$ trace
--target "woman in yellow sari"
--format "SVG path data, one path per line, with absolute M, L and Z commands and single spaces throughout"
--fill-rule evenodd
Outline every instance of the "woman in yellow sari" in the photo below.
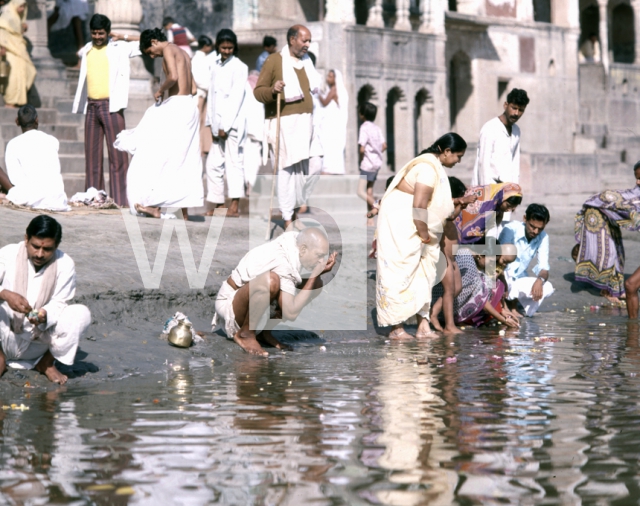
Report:
M 9 78 L 4 95 L 5 104 L 10 107 L 25 105 L 27 101 L 27 93 L 33 84 L 36 76 L 36 70 L 27 51 L 27 44 L 23 34 L 26 30 L 26 22 L 27 4 L 26 0 L 11 0 L 3 9 L 0 18 L 0 54 L 6 54 L 6 58 L 10 66 Z
M 417 338 L 425 338 L 438 335 L 431 331 L 428 318 L 431 300 L 431 290 L 446 271 L 446 259 L 441 255 L 439 243 L 445 220 L 455 211 L 447 174 L 442 166 L 450 168 L 459 163 L 468 145 L 457 133 L 448 133 L 439 138 L 435 143 L 401 169 L 390 184 L 381 201 L 377 229 L 377 267 L 376 300 L 378 326 L 393 326 L 389 338 L 394 339 L 409 339 L 413 337 L 403 329 L 403 323 L 416 314 L 418 321 Z

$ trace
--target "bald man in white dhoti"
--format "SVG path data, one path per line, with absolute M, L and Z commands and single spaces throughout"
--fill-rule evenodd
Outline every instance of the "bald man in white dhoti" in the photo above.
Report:
M 74 261 L 58 248 L 62 237 L 62 228 L 56 220 L 46 215 L 40 215 L 32 220 L 27 228 L 24 241 L 17 244 L 11 244 L 0 249 L 0 343 L 2 347 L 0 354 L 0 375 L 6 370 L 7 362 L 11 368 L 36 369 L 53 382 L 63 384 L 69 379 L 54 366 L 54 359 L 65 365 L 73 365 L 80 338 L 91 322 L 89 309 L 82 305 L 68 305 L 75 295 L 76 282 Z
M 120 132 L 114 144 L 118 150 L 130 152 L 133 156 L 127 176 L 127 198 L 132 213 L 157 218 L 174 216 L 162 214 L 161 208 L 182 208 L 183 219 L 188 219 L 188 207 L 202 207 L 204 198 L 204 191 L 202 181 L 202 162 L 200 153 L 199 114 L 195 82 L 192 76 L 190 60 L 182 50 L 167 41 L 163 32 L 157 28 L 143 31 L 140 37 L 140 50 L 153 58 L 162 57 L 166 79 L 154 96 L 157 104 L 147 109 L 137 128 Z M 165 91 L 169 97 L 163 101 Z
M 0 186 L 7 191 L 7 199 L 14 204 L 39 209 L 55 211 L 70 211 L 65 193 L 58 153 L 59 147 L 59 141 L 54 137 L 38 130 L 38 116 L 35 108 L 30 105 L 20 107 L 16 120 L 16 124 L 21 127 L 23 133 L 8 142 L 5 153 L 5 161 L 7 169 L 7 175 L 0 169 Z
M 278 177 L 278 201 L 286 229 L 292 220 L 296 219 L 295 210 L 306 203 L 308 192 L 306 186 L 314 181 L 309 176 L 309 164 L 310 150 L 313 128 L 312 122 L 313 104 L 312 94 L 317 93 L 320 83 L 320 77 L 307 53 L 311 40 L 311 33 L 305 26 L 295 25 L 289 29 L 287 36 L 288 44 L 278 53 L 271 54 L 264 63 L 254 93 L 256 99 L 265 104 L 265 115 L 267 119 L 267 138 L 272 150 L 276 147 L 276 104 L 278 94 L 283 93 L 283 103 L 281 107 L 280 142 Z

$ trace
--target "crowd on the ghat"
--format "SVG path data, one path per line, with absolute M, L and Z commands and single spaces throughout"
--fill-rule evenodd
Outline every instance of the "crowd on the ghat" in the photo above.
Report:
M 207 197 L 212 212 L 225 205 L 225 180 L 230 203 L 226 216 L 238 216 L 238 202 L 250 188 L 261 163 L 277 158 L 277 192 L 285 233 L 244 255 L 218 290 L 213 322 L 248 353 L 265 356 L 264 346 L 288 348 L 270 332 L 279 321 L 295 321 L 307 304 L 319 295 L 338 259 L 324 230 L 297 222 L 297 213 L 305 204 L 321 174 L 343 173 L 348 96 L 340 71 L 329 71 L 324 92 L 310 52 L 311 32 L 301 24 L 290 27 L 285 45 L 278 52 L 276 39 L 267 36 L 254 73 L 238 57 L 237 36 L 229 29 L 220 30 L 215 41 L 201 35 L 194 55 L 191 46 L 196 37 L 169 17 L 162 28 L 146 30 L 138 37 L 111 33 L 109 18 L 96 14 L 90 19 L 91 41 L 78 50 L 80 75 L 73 111 L 85 115 L 86 186 L 106 191 L 102 167 L 102 145 L 106 135 L 109 159 L 109 196 L 138 216 L 164 217 L 163 208 L 189 208 L 203 205 L 202 158 L 206 154 Z M 478 326 L 497 322 L 516 329 L 524 317 L 532 317 L 554 290 L 550 282 L 549 237 L 545 230 L 551 214 L 544 205 L 533 203 L 518 215 L 523 198 L 520 180 L 520 130 L 517 123 L 530 103 L 526 90 L 514 89 L 507 95 L 503 113 L 487 122 L 480 132 L 471 187 L 446 173 L 466 155 L 467 143 L 458 133 L 446 133 L 388 179 L 385 194 L 376 202 L 373 190 L 387 144 L 376 122 L 376 105 L 367 102 L 359 105 L 360 196 L 368 202 L 367 223 L 377 226 L 371 256 L 377 260 L 376 295 L 377 325 L 389 328 L 392 340 L 434 338 L 438 332 L 459 333 L 459 326 Z M 80 337 L 92 320 L 87 307 L 69 304 L 76 293 L 74 261 L 61 251 L 62 226 L 46 213 L 30 221 L 23 241 L 0 248 L 0 373 L 10 366 L 37 369 L 54 382 L 67 382 L 54 361 L 72 365 Z M 635 166 L 636 187 L 623 191 L 606 191 L 588 199 L 576 219 L 576 279 L 596 286 L 614 303 L 626 295 L 630 318 L 637 318 L 640 269 L 624 282 L 620 227 L 640 229 L 640 166 Z M 38 110 L 21 103 L 15 120 L 23 133 L 6 144 L 6 173 L 0 170 L 0 186 L 11 204 L 62 212 L 68 208 L 58 159 L 59 141 L 38 130 Z M 161 59 L 165 78 L 138 127 L 126 131 L 123 112 L 128 100 L 130 58 L 141 53 Z M 23 16 L 23 0 L 12 0 L 0 17 L 1 36 L 4 16 Z M 415 315 L 418 324 L 415 337 L 403 325 Z M 266 312 L 272 317 L 261 327 Z

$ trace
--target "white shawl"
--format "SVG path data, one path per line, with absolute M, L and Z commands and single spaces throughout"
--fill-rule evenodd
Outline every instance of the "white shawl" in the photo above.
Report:
M 291 56 L 289 46 L 286 44 L 280 52 L 282 59 L 282 63 L 283 81 L 285 82 L 284 97 L 286 103 L 298 101 L 304 99 L 304 93 L 301 87 L 294 68 L 299 70 L 304 68 L 309 82 L 311 93 L 315 94 L 320 86 L 320 76 L 316 70 L 310 57 L 306 54 L 299 60 Z

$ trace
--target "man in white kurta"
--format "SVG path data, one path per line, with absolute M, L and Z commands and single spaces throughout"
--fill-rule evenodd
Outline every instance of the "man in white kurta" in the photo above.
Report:
M 38 130 L 38 119 L 36 109 L 30 105 L 24 105 L 18 111 L 16 124 L 21 127 L 23 133 L 9 141 L 6 147 L 5 158 L 8 178 L 12 187 L 8 190 L 7 199 L 14 204 L 39 209 L 43 209 L 55 211 L 66 211 L 70 209 L 67 203 L 67 197 L 65 193 L 58 153 L 59 147 L 59 141 L 54 137 Z
M 41 215 L 31 220 L 23 242 L 8 245 L 0 249 L 0 340 L 2 347 L 0 374 L 4 372 L 6 365 L 17 368 L 36 369 L 44 374 L 52 381 L 63 384 L 68 379 L 55 368 L 54 359 L 68 366 L 73 364 L 80 337 L 92 321 L 89 310 L 84 305 L 69 305 L 69 301 L 74 297 L 76 288 L 75 267 L 73 260 L 58 248 L 62 230 L 58 222 L 49 216 Z
M 321 79 L 307 53 L 311 40 L 310 31 L 305 26 L 295 25 L 288 30 L 288 43 L 280 52 L 270 55 L 264 64 L 254 91 L 254 97 L 265 105 L 265 115 L 267 119 L 267 140 L 275 153 L 277 123 L 276 114 L 277 95 L 282 94 L 279 147 L 278 174 L 278 202 L 286 228 L 296 218 L 295 209 L 305 204 L 308 194 L 306 187 L 310 181 L 309 174 L 309 162 L 311 141 L 313 132 L 312 114 L 313 110 L 312 94 L 317 93 Z
M 495 181 L 519 183 L 520 167 L 520 129 L 515 123 L 523 116 L 529 100 L 525 90 L 513 89 L 508 95 L 504 107 L 504 112 L 498 117 L 491 119 L 482 127 L 478 144 L 477 153 L 472 180 L 472 186 L 482 186 L 497 183 Z
M 238 48 L 231 49 L 232 42 L 228 42 L 229 48 L 219 44 L 216 48 L 219 55 L 212 70 L 211 84 L 207 100 L 207 117 L 206 124 L 210 125 L 213 138 L 213 142 L 206 161 L 207 189 L 206 200 L 217 207 L 223 207 L 225 202 L 224 187 L 224 177 L 226 173 L 227 196 L 232 200 L 226 216 L 238 216 L 239 199 L 245 196 L 244 178 L 242 162 L 242 151 L 246 136 L 246 124 L 244 103 L 249 68 L 233 54 Z

